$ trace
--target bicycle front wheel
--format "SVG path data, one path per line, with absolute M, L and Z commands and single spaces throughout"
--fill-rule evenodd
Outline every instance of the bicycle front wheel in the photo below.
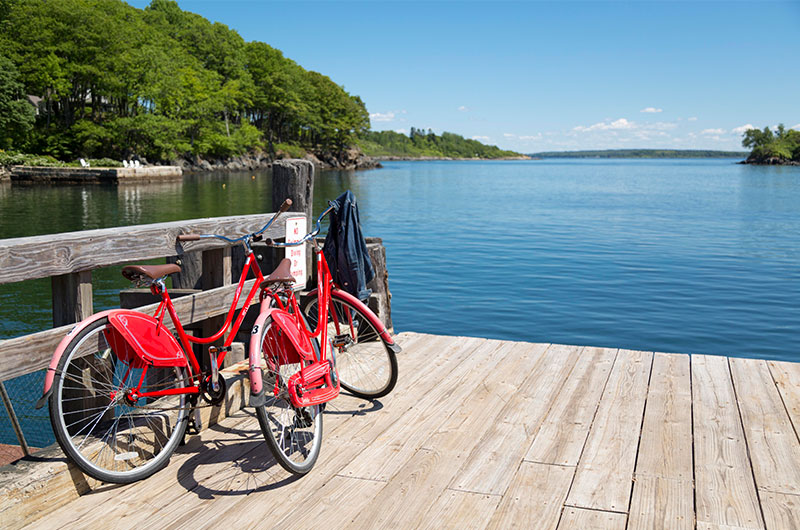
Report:
M 265 395 L 265 404 L 256 408 L 258 420 L 268 446 L 279 464 L 288 471 L 295 474 L 304 474 L 311 470 L 319 455 L 322 438 L 322 420 L 321 407 L 317 405 L 307 407 L 295 408 L 290 401 L 287 384 L 290 377 L 302 369 L 304 362 L 290 359 L 279 343 L 272 319 L 267 318 L 260 330 L 259 344 L 261 345 L 263 386 Z M 312 341 L 318 357 L 319 353 L 315 340 Z
M 57 441 L 69 458 L 84 472 L 100 481 L 116 483 L 130 483 L 146 478 L 165 466 L 184 435 L 188 417 L 186 394 L 131 400 L 129 390 L 139 388 L 141 393 L 186 387 L 185 369 L 175 367 L 161 368 L 150 365 L 143 377 L 143 367 L 127 352 L 115 352 L 105 333 L 112 329 L 106 317 L 93 323 L 76 335 L 68 345 L 58 365 L 49 402 L 50 418 Z
M 332 340 L 335 350 L 337 368 L 341 386 L 357 397 L 365 399 L 375 399 L 386 395 L 392 391 L 397 382 L 398 370 L 396 355 L 384 341 L 375 327 L 364 312 L 370 310 L 363 306 L 358 306 L 338 297 L 334 290 L 331 294 L 331 302 L 328 313 L 328 337 Z M 311 329 L 315 330 L 319 319 L 318 298 L 313 298 L 306 306 L 304 311 Z

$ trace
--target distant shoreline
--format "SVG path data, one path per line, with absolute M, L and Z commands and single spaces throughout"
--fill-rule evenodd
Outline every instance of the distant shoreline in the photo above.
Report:
M 553 158 L 581 158 L 600 159 L 604 158 L 627 159 L 739 159 L 745 159 L 749 156 L 750 152 L 703 150 L 682 150 L 660 149 L 613 149 L 609 150 L 592 150 L 549 152 L 530 153 L 529 157 L 542 159 Z
M 484 158 L 474 157 L 470 158 L 448 157 L 424 156 L 417 157 L 411 156 L 371 156 L 372 159 L 380 161 L 480 161 L 503 160 L 531 160 L 531 156 L 523 155 L 522 156 L 512 157 Z

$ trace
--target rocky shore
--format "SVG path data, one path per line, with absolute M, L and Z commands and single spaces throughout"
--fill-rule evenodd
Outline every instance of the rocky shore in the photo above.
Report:
M 776 157 L 772 157 L 761 159 L 757 159 L 749 156 L 746 160 L 738 162 L 739 164 L 758 165 L 773 165 L 796 166 L 800 166 L 800 161 L 789 160 L 782 158 Z
M 292 158 L 280 152 L 274 157 L 264 153 L 252 153 L 234 157 L 222 159 L 203 158 L 198 156 L 177 159 L 172 164 L 180 167 L 186 172 L 214 171 L 219 170 L 253 170 L 270 168 L 275 159 Z M 338 153 L 327 152 L 307 153 L 303 158 L 310 161 L 319 169 L 337 169 L 352 170 L 369 169 L 381 167 L 380 161 L 367 156 L 357 148 L 350 148 Z

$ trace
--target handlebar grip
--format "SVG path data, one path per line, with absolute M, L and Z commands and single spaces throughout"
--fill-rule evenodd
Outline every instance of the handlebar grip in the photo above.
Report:
M 196 234 L 182 234 L 177 237 L 178 242 L 179 241 L 196 241 L 200 239 L 200 235 Z
M 285 213 L 290 208 L 292 204 L 292 200 L 288 198 L 282 203 L 282 204 L 278 210 L 279 213 Z

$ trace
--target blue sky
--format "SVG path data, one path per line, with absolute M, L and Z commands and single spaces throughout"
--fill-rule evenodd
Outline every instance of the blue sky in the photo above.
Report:
M 205 1 L 179 0 L 180 7 L 237 30 L 244 39 L 267 42 L 306 68 L 326 74 L 351 93 L 360 95 L 371 114 L 372 129 L 408 131 L 411 127 L 447 131 L 522 152 L 581 149 L 658 148 L 741 149 L 741 129 L 748 126 L 800 125 L 800 2 L 482 2 L 478 1 L 404 2 Z M 149 4 L 148 0 L 128 2 L 139 9 Z

